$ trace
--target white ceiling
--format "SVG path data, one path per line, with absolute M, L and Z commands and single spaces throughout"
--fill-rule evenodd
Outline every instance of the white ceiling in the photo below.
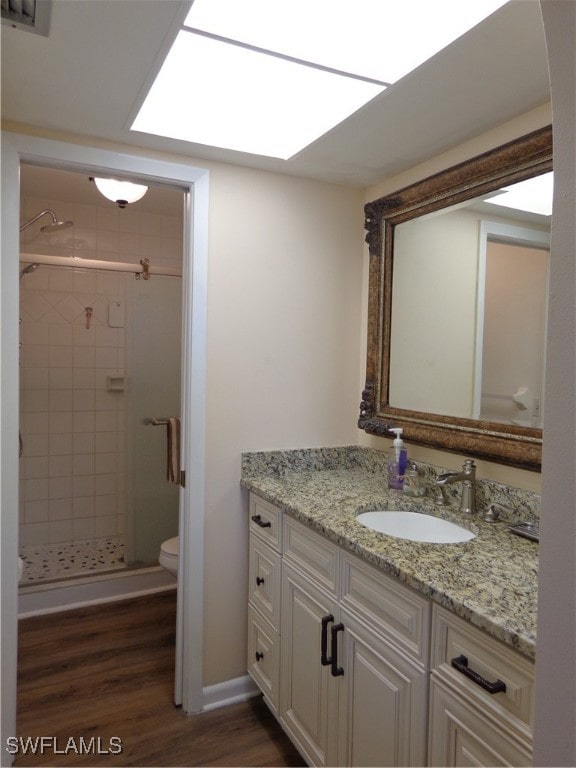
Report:
M 550 97 L 546 51 L 538 0 L 514 0 L 287 162 L 132 132 L 128 128 L 189 6 L 189 0 L 54 0 L 49 35 L 45 37 L 2 25 L 2 119 L 50 129 L 182 154 L 193 158 L 220 161 L 318 179 L 364 187 L 410 167 L 549 101 Z M 186 99 L 186 78 L 197 75 L 182 73 L 182 97 Z M 382 29 L 382 47 L 394 30 Z

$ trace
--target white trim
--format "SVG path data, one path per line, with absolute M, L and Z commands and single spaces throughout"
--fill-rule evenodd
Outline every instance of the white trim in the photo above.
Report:
M 176 589 L 176 578 L 159 566 L 134 570 L 122 571 L 99 576 L 95 575 L 79 579 L 65 580 L 48 584 L 36 584 L 29 586 L 21 586 L 19 590 L 19 606 L 18 615 L 19 619 L 124 600 Z
M 204 700 L 204 706 L 203 711 L 207 711 L 245 701 L 260 694 L 259 690 L 249 675 L 246 675 L 204 688 L 203 694 Z
M 16 713 L 18 483 L 18 339 L 19 193 L 19 165 L 24 162 L 91 174 L 121 174 L 124 178 L 178 186 L 183 190 L 188 201 L 185 229 L 184 270 L 185 315 L 188 362 L 186 366 L 184 396 L 188 403 L 183 430 L 186 434 L 182 465 L 187 475 L 187 487 L 182 495 L 189 514 L 181 514 L 181 573 L 178 590 L 182 616 L 179 626 L 182 632 L 183 664 L 183 706 L 186 712 L 199 711 L 202 707 L 203 543 L 205 440 L 205 405 L 208 201 L 208 171 L 194 166 L 2 131 L 2 257 L 0 265 L 1 310 L 0 445 L 0 498 L 2 581 L 2 739 L 15 733 Z

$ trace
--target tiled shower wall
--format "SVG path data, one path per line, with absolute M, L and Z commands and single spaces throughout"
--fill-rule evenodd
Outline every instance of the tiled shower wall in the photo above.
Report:
M 118 388 L 126 372 L 126 340 L 130 319 L 126 299 L 126 282 L 135 279 L 131 273 L 43 266 L 20 280 L 21 349 L 20 354 L 20 420 L 24 451 L 20 460 L 20 544 L 24 546 L 101 539 L 121 535 L 124 529 L 125 441 L 125 392 Z M 75 221 L 73 227 L 48 235 L 40 233 L 40 226 L 49 220 L 45 217 L 22 233 L 22 252 L 134 262 L 146 257 L 155 265 L 181 267 L 182 241 L 182 220 L 178 217 L 139 213 L 130 209 L 121 210 L 111 205 L 89 206 L 29 197 L 23 201 L 22 222 L 48 207 L 55 210 L 59 218 Z M 109 304 L 121 304 L 120 317 L 109 318 Z

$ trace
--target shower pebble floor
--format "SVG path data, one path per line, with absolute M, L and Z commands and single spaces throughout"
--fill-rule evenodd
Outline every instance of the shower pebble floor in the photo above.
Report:
M 55 580 L 126 568 L 124 557 L 124 545 L 122 539 L 117 537 L 98 540 L 91 540 L 58 544 L 34 545 L 21 546 L 20 556 L 24 562 L 23 574 L 20 583 L 22 585 Z

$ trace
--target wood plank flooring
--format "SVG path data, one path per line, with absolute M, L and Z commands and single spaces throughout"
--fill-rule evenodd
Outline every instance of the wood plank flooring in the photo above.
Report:
M 38 741 L 36 752 L 18 753 L 15 766 L 304 766 L 304 762 L 260 698 L 194 716 L 188 716 L 172 704 L 174 664 L 175 593 L 169 592 L 142 598 L 21 620 L 19 626 L 18 701 L 18 737 L 51 737 L 42 750 Z M 121 739 L 122 751 L 118 753 L 119 742 L 111 737 Z

